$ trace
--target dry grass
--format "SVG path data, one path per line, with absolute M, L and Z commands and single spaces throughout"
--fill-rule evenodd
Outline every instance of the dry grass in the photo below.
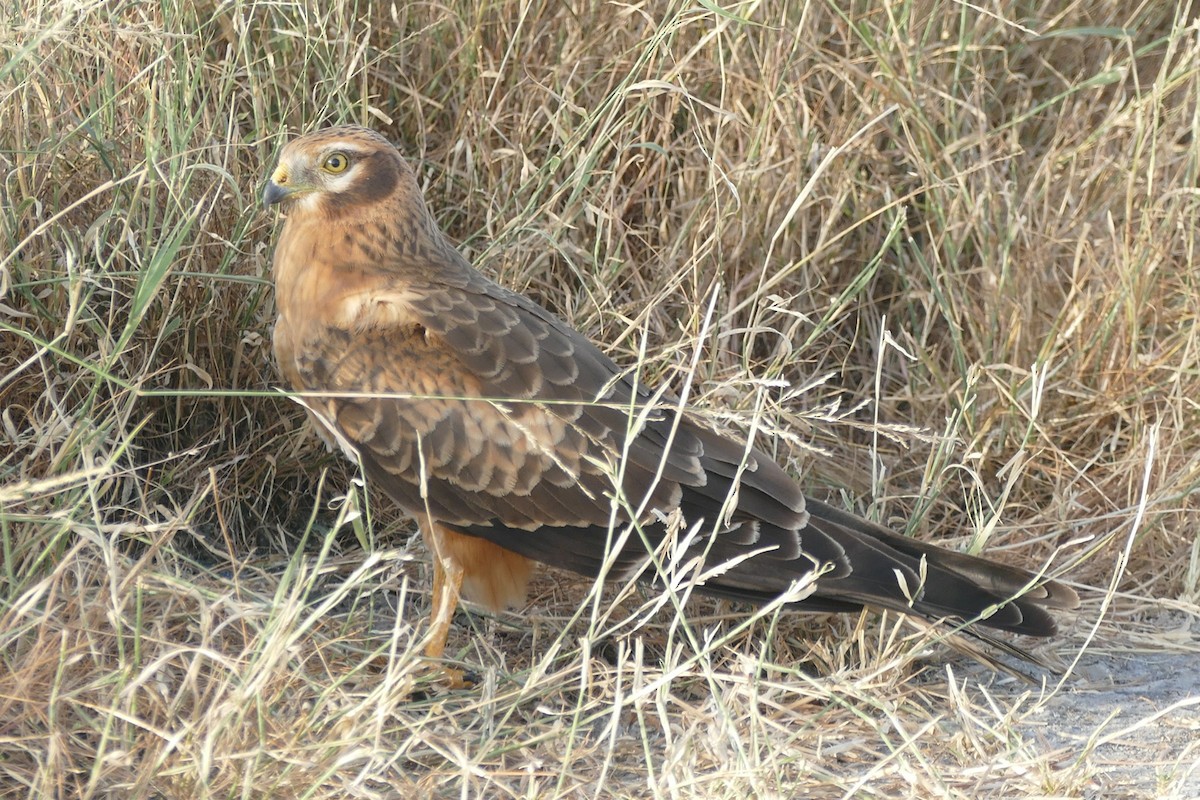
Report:
M 405 146 L 442 224 L 481 268 L 542 301 L 655 381 L 695 381 L 695 404 L 727 427 L 759 426 L 761 441 L 818 493 L 925 537 L 1059 570 L 1092 591 L 1054 650 L 1061 656 L 1181 645 L 1143 620 L 1200 613 L 1200 539 L 1196 534 L 1200 435 L 1195 238 L 1200 37 L 1184 9 L 1103 0 L 1047 11 L 927 0 L 875 3 L 542 2 L 133 4 L 31 0 L 0 11 L 0 668 L 0 795 L 7 797 L 1078 797 L 1095 790 L 1103 770 L 1089 754 L 1049 747 L 1029 726 L 1044 709 L 1044 694 L 960 677 L 949 654 L 923 638 L 893 618 L 814 620 L 691 600 L 685 619 L 636 592 L 596 594 L 585 582 L 548 574 L 522 618 L 459 617 L 454 655 L 483 678 L 476 690 L 445 695 L 418 674 L 428 584 L 407 524 L 304 432 L 300 410 L 278 394 L 267 343 L 273 310 L 267 268 L 274 222 L 256 203 L 264 173 L 285 136 L 336 120 L 371 124 Z M 1143 796 L 1178 791 L 1166 773 Z

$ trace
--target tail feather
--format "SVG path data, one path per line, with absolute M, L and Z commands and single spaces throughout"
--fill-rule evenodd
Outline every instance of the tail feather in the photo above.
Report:
M 923 543 L 817 501 L 808 500 L 809 523 L 799 532 L 802 552 L 799 557 L 780 558 L 772 542 L 789 533 L 764 524 L 752 544 L 746 536 L 699 537 L 686 556 L 702 556 L 707 567 L 758 552 L 697 588 L 705 594 L 760 604 L 767 603 L 822 564 L 833 564 L 818 579 L 814 594 L 792 605 L 800 611 L 846 612 L 868 607 L 889 609 L 931 621 L 949 620 L 953 624 L 969 624 L 968 632 L 998 649 L 1038 663 L 1020 648 L 997 645 L 1001 640 L 978 632 L 979 626 L 1041 638 L 1056 634 L 1056 624 L 1047 609 L 1073 608 L 1079 602 L 1076 593 L 1065 585 L 1024 570 Z M 646 569 L 650 551 L 660 546 L 667 533 L 664 527 L 656 523 L 630 533 L 624 549 L 613 555 L 608 549 L 620 534 L 597 527 L 549 527 L 531 531 L 514 531 L 498 526 L 469 526 L 463 532 L 487 539 L 535 560 L 595 577 L 608 561 L 613 577 L 635 574 L 654 580 L 655 571 Z
M 916 557 L 924 556 L 944 567 L 970 580 L 991 592 L 1008 597 L 1020 594 L 1023 599 L 1047 608 L 1070 609 L 1079 606 L 1079 597 L 1074 590 L 1056 581 L 1040 578 L 1026 570 L 986 559 L 945 549 L 910 537 L 902 536 L 885 527 L 865 520 L 816 500 L 809 499 L 807 505 L 810 514 L 850 529 L 856 529 L 901 553 Z

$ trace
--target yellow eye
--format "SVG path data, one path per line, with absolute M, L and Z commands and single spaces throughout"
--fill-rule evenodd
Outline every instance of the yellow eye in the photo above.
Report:
M 348 156 L 341 152 L 334 152 L 327 156 L 322 164 L 322 169 L 331 174 L 338 174 L 344 172 L 348 167 L 350 162 Z

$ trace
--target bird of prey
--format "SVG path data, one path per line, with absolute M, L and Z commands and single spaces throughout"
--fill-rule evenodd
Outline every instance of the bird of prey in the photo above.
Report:
M 472 267 L 440 231 L 404 158 L 382 135 L 362 127 L 333 127 L 296 138 L 285 146 L 265 188 L 264 203 L 287 211 L 272 261 L 278 315 L 272 340 L 280 373 L 301 398 L 321 434 L 361 464 L 367 479 L 415 518 L 434 560 L 433 611 L 426 656 L 441 658 L 453 611 L 462 597 L 496 610 L 523 605 L 534 560 L 594 577 L 663 579 L 672 567 L 693 565 L 701 593 L 764 604 L 817 576 L 793 604 L 799 610 L 842 612 L 873 606 L 960 627 L 1009 652 L 1037 661 L 1022 649 L 979 631 L 980 626 L 1043 638 L 1056 633 L 1050 610 L 1075 607 L 1079 599 L 1069 587 L 1030 572 L 924 543 L 810 498 L 775 461 L 743 438 L 709 429 L 667 394 L 642 385 L 581 334 L 540 305 L 493 282 Z

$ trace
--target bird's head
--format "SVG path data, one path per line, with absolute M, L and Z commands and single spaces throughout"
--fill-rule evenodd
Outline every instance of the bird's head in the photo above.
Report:
M 343 126 L 320 130 L 290 141 L 282 150 L 277 166 L 271 174 L 264 190 L 263 201 L 266 207 L 278 204 L 294 212 L 317 213 L 331 221 L 350 214 L 369 214 L 377 206 L 400 192 L 419 195 L 414 175 L 396 149 L 382 136 L 368 128 Z

